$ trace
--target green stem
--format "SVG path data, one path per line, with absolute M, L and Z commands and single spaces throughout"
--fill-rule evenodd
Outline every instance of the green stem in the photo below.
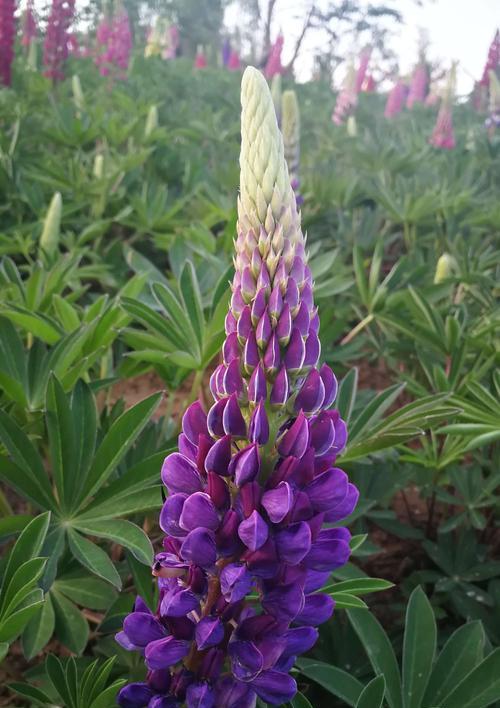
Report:
M 369 314 L 354 327 L 341 341 L 341 345 L 344 345 L 348 343 L 361 331 L 369 324 L 374 320 L 374 314 Z

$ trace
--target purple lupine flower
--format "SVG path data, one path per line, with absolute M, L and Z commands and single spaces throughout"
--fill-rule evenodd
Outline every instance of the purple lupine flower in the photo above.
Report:
M 139 597 L 116 639 L 124 649 L 141 651 L 149 672 L 145 682 L 129 684 L 120 691 L 117 703 L 126 708 L 178 706 L 216 708 L 254 708 L 257 698 L 275 706 L 292 700 L 297 685 L 289 673 L 297 656 L 311 648 L 318 637 L 317 626 L 332 616 L 334 599 L 319 591 L 332 571 L 348 561 L 350 533 L 346 528 L 324 525 L 341 521 L 353 511 L 359 494 L 335 460 L 346 444 L 346 426 L 332 406 L 337 392 L 336 378 L 328 365 L 319 366 L 318 318 L 300 219 L 285 160 L 284 148 L 267 82 L 255 68 L 246 69 L 242 83 L 242 121 L 241 170 L 234 280 L 221 362 L 210 380 L 214 403 L 206 413 L 199 401 L 190 405 L 183 416 L 178 451 L 166 457 L 160 474 L 169 494 L 160 515 L 160 526 L 166 534 L 152 569 L 159 586 L 159 605 L 153 614 Z
M 44 45 L 44 54 L 43 61 L 45 69 L 43 74 L 55 82 L 60 81 L 64 78 L 64 64 L 68 56 L 69 50 L 68 46 L 69 30 L 71 24 L 73 20 L 75 8 L 75 0 L 52 0 L 52 4 L 48 22 Z
M 34 14 L 33 5 L 33 0 L 28 0 L 24 14 L 23 12 L 22 29 L 23 33 L 21 42 L 24 47 L 29 47 L 34 39 L 36 38 L 37 32 L 37 26 Z
M 0 0 L 0 82 L 7 86 L 11 86 L 11 68 L 14 56 L 15 26 L 15 20 L 14 16 L 15 10 L 15 0 Z
M 121 8 L 110 21 L 106 17 L 102 18 L 98 26 L 96 34 L 97 50 L 96 63 L 102 76 L 110 76 L 117 79 L 125 79 L 130 60 L 132 45 L 132 37 L 128 14 L 125 9 Z
M 385 118 L 392 118 L 403 110 L 404 105 L 407 93 L 407 85 L 399 78 L 388 95 L 384 113 Z
M 489 48 L 486 62 L 483 71 L 482 77 L 479 83 L 481 86 L 488 87 L 490 83 L 490 71 L 496 71 L 500 65 L 500 30 L 497 29 Z
M 416 68 L 411 79 L 410 87 L 406 103 L 407 108 L 411 109 L 416 103 L 424 103 L 427 94 L 429 79 L 428 69 L 425 62 L 421 62 Z
M 228 67 L 232 49 L 231 44 L 229 38 L 226 37 L 223 43 L 221 53 L 223 67 Z
M 283 69 L 281 57 L 284 41 L 284 36 L 280 33 L 271 47 L 270 51 L 264 71 L 266 78 L 270 79 L 279 74 L 279 75 L 283 74 Z
M 332 116 L 332 121 L 337 125 L 342 125 L 348 116 L 352 115 L 357 104 L 358 97 L 358 93 L 356 89 L 356 73 L 353 63 L 348 66 L 346 75 L 341 89 L 337 97 L 334 110 Z

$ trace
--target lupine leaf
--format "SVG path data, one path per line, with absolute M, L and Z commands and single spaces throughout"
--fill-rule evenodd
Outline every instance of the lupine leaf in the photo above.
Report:
M 418 587 L 413 591 L 407 607 L 403 651 L 402 669 L 403 699 L 405 708 L 419 708 L 431 673 L 436 647 L 436 626 L 433 609 L 422 589 Z
M 356 708 L 381 708 L 383 702 L 385 690 L 385 680 L 383 675 L 379 675 L 367 684 L 363 690 L 356 704 Z

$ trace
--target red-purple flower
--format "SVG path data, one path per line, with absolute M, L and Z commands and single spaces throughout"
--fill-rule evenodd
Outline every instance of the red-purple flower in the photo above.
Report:
M 37 32 L 37 26 L 33 9 L 33 0 L 28 0 L 23 16 L 22 23 L 22 38 L 21 42 L 24 47 L 29 47 L 32 41 L 36 38 Z
M 283 74 L 283 68 L 281 60 L 281 56 L 284 42 L 284 38 L 282 34 L 279 34 L 274 43 L 271 47 L 268 59 L 264 71 L 265 76 L 270 79 L 279 74 Z
M 197 69 L 203 69 L 207 67 L 208 63 L 204 52 L 203 47 L 199 46 L 196 53 L 194 63 L 194 67 Z
M 428 69 L 425 63 L 421 62 L 416 68 L 413 74 L 407 99 L 406 105 L 410 109 L 417 103 L 424 103 L 427 93 L 429 81 Z
M 121 8 L 110 20 L 105 17 L 101 19 L 96 32 L 97 50 L 96 64 L 98 65 L 101 75 L 119 79 L 125 79 L 129 64 L 132 47 L 132 37 L 128 15 L 125 9 Z
M 52 4 L 47 27 L 44 45 L 44 56 L 43 60 L 45 69 L 44 74 L 55 82 L 64 79 L 64 65 L 69 53 L 68 41 L 69 39 L 69 29 L 73 20 L 75 7 L 75 0 L 52 0 Z
M 0 0 L 0 81 L 6 86 L 11 86 L 11 67 L 14 56 L 15 26 L 15 20 L 14 16 L 15 8 L 15 0 Z
M 401 79 L 398 79 L 391 90 L 388 95 L 384 113 L 385 118 L 391 118 L 400 113 L 403 109 L 407 95 L 408 87 Z
M 367 71 L 371 56 L 372 48 L 369 46 L 363 49 L 361 53 L 359 66 L 356 75 L 356 91 L 358 94 L 361 90 L 365 81 L 367 75 Z
M 455 88 L 456 74 L 456 65 L 453 65 L 448 77 L 447 83 L 433 132 L 429 142 L 435 147 L 443 149 L 452 149 L 456 146 L 452 118 L 452 107 Z
M 342 521 L 355 508 L 358 492 L 335 462 L 346 443 L 346 426 L 333 406 L 338 384 L 329 366 L 320 364 L 319 319 L 313 298 L 312 279 L 305 252 L 305 243 L 270 92 L 263 76 L 251 67 L 243 75 L 241 171 L 234 280 L 221 363 L 212 376 L 210 386 L 215 401 L 206 413 L 198 400 L 185 411 L 177 451 L 166 457 L 160 474 L 168 494 L 160 515 L 160 526 L 166 535 L 152 571 L 158 578 L 159 602 L 154 614 L 139 597 L 116 640 L 126 649 L 142 652 L 149 672 L 146 681 L 125 686 L 119 694 L 118 704 L 127 708 L 178 706 L 214 708 L 254 708 L 257 697 L 273 706 L 291 701 L 298 687 L 289 673 L 297 656 L 313 647 L 318 635 L 316 627 L 331 617 L 335 600 L 320 591 L 332 571 L 345 563 L 350 553 L 348 529 L 324 525 Z
M 489 81 L 490 71 L 496 71 L 500 65 L 500 30 L 497 30 L 489 48 L 487 58 L 480 83 L 480 85 L 487 87 L 489 86 Z

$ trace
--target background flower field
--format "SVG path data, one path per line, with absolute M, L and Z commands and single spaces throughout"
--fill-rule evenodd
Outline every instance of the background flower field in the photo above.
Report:
M 163 504 L 160 470 L 164 457 L 175 448 L 184 409 L 197 398 L 210 407 L 209 379 L 219 361 L 234 269 L 240 141 L 240 59 L 232 58 L 231 70 L 217 65 L 209 51 L 205 67 L 193 51 L 169 60 L 154 51 L 144 53 L 145 41 L 138 30 L 127 66 L 122 64 L 123 43 L 104 59 L 74 53 L 64 63 L 64 79 L 33 70 L 18 37 L 11 86 L 0 89 L 0 538 L 2 545 L 0 609 L 0 705 L 52 705 L 79 708 L 107 708 L 125 682 L 144 680 L 143 661 L 114 640 L 139 593 L 151 610 L 157 601 L 150 567 L 161 538 L 157 515 Z M 350 433 L 339 463 L 360 491 L 360 501 L 346 523 L 353 534 L 351 561 L 333 573 L 327 589 L 336 602 L 335 615 L 320 628 L 320 640 L 291 670 L 301 691 L 290 705 L 297 707 L 479 708 L 500 705 L 500 376 L 499 372 L 500 134 L 470 100 L 452 101 L 454 148 L 431 141 L 440 107 L 419 102 L 386 118 L 387 91 L 359 91 L 338 122 L 332 122 L 338 94 L 324 77 L 299 85 L 285 72 L 280 89 L 295 89 L 300 113 L 300 187 L 302 219 L 321 322 L 322 359 L 334 369 L 340 384 L 336 405 Z

